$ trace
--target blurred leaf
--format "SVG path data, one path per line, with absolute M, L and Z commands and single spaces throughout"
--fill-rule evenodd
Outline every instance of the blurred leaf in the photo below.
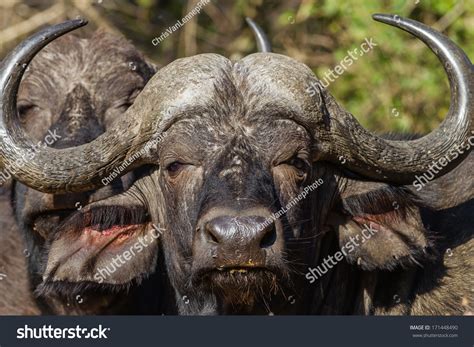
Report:
M 149 8 L 153 6 L 154 2 L 154 0 L 136 0 L 138 5 L 139 6 L 145 8 Z

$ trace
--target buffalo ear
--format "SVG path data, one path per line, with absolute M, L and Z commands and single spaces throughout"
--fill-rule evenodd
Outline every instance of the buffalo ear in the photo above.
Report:
M 428 250 L 432 248 L 428 232 L 424 226 L 420 214 L 420 209 L 405 196 L 391 189 L 384 188 L 358 196 L 346 198 L 343 204 L 344 213 L 337 215 L 333 214 L 329 220 L 332 227 L 336 230 L 340 248 L 349 263 L 356 264 L 364 270 L 373 270 L 378 269 L 391 270 L 398 266 L 407 266 L 419 263 L 420 259 L 426 259 L 430 257 Z
M 134 281 L 138 282 L 147 277 L 156 270 L 159 244 L 161 236 L 164 230 L 149 220 L 148 213 L 136 196 L 136 186 L 132 186 L 128 191 L 90 204 L 76 212 L 58 226 L 47 241 L 49 249 L 43 276 L 44 283 L 49 284 L 56 282 L 79 283 L 95 283 L 109 285 L 128 285 Z
M 115 285 L 126 285 L 134 281 L 139 281 L 155 271 L 158 252 L 158 235 L 150 224 L 137 227 L 134 231 L 138 236 L 125 241 L 119 241 L 120 235 L 112 239 L 101 240 L 101 236 L 95 238 L 85 231 L 78 234 L 77 230 L 65 231 L 57 238 L 51 242 L 43 280 L 49 282 L 58 282 L 79 283 L 84 282 Z

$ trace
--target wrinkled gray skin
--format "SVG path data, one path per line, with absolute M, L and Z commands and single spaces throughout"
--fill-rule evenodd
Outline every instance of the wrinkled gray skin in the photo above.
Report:
M 34 59 L 24 77 L 18 97 L 19 112 L 22 126 L 34 140 L 43 142 L 49 130 L 59 136 L 51 147 L 62 148 L 80 145 L 91 141 L 105 131 L 131 104 L 155 70 L 127 40 L 99 31 L 89 38 L 81 38 L 71 35 L 60 38 L 47 47 Z M 16 182 L 3 188 L 1 196 L 2 211 L 1 222 L 2 267 L 8 278 L 0 283 L 0 314 L 32 314 L 36 313 L 73 314 L 145 313 L 157 311 L 156 300 L 151 299 L 143 302 L 144 293 L 150 289 L 156 298 L 157 290 L 150 285 L 150 280 L 146 280 L 140 287 L 135 284 L 142 274 L 135 270 L 122 268 L 123 273 L 128 273 L 128 278 L 122 280 L 119 286 L 83 284 L 79 287 L 77 281 L 70 284 L 60 283 L 47 287 L 43 286 L 45 261 L 54 255 L 49 252 L 50 244 L 57 226 L 78 210 L 91 203 L 124 191 L 134 181 L 134 174 L 129 174 L 98 190 L 82 193 L 57 195 L 41 193 Z M 151 273 L 155 266 L 146 263 L 146 274 Z M 28 263 L 28 272 L 23 268 L 26 259 Z M 19 238 L 20 234 L 20 229 L 24 239 Z M 15 213 L 16 223 L 12 220 Z

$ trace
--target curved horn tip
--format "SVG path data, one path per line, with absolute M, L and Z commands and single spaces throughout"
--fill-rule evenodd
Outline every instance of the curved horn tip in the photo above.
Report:
M 26 39 L 29 40 L 34 41 L 39 38 L 43 41 L 51 42 L 52 40 L 69 32 L 77 29 L 88 24 L 88 20 L 78 17 L 74 19 L 70 19 L 60 23 L 53 25 L 47 27 Z
M 401 16 L 396 14 L 372 14 L 372 19 L 378 22 L 401 28 L 406 28 L 410 23 L 411 22 L 417 24 L 417 26 L 422 23 L 419 23 L 415 21 Z
M 2 62 L 3 70 L 0 76 L 0 90 L 4 89 L 6 83 L 11 79 L 6 77 L 11 75 L 14 71 L 18 71 L 18 65 L 28 64 L 38 52 L 40 50 L 49 43 L 60 36 L 84 26 L 89 22 L 86 19 L 78 17 L 78 18 L 65 21 L 54 25 L 48 26 L 30 36 L 14 48 L 10 53 Z M 20 79 L 23 74 L 24 73 L 20 73 Z
M 56 25 L 54 25 L 50 28 L 53 28 L 59 26 L 63 26 L 68 29 L 73 30 L 86 25 L 88 24 L 88 20 L 84 18 L 80 17 L 78 17 L 74 19 L 70 19 Z
M 425 172 L 434 163 L 446 156 L 447 150 L 455 145 L 459 148 L 463 148 L 468 142 L 469 131 L 472 131 L 473 125 L 472 117 L 474 106 L 472 95 L 472 64 L 466 54 L 450 39 L 434 29 L 415 20 L 391 14 L 373 14 L 372 19 L 399 28 L 411 34 L 422 41 L 433 51 L 445 68 L 451 88 L 450 108 L 447 116 L 441 125 L 424 137 L 404 143 L 391 140 L 385 140 L 369 133 L 367 137 L 360 141 L 366 147 L 362 150 L 358 149 L 351 152 L 356 167 L 352 167 L 353 170 L 365 176 L 379 180 L 402 184 L 408 184 L 421 173 Z M 407 162 L 398 163 L 396 166 L 377 159 L 378 163 L 367 162 L 367 153 L 372 152 L 371 157 L 380 158 L 380 154 L 388 144 L 392 151 L 392 158 L 407 158 Z M 443 175 L 453 169 L 465 159 L 469 152 L 465 150 L 462 155 L 452 159 L 448 165 L 436 177 Z M 379 167 L 378 171 L 383 173 L 378 175 L 369 169 L 365 170 L 364 165 L 368 167 Z M 371 145 L 366 146 L 369 141 L 373 141 Z M 351 151 L 350 143 L 346 147 Z M 352 122 L 348 119 L 346 123 Z M 373 150 L 381 144 L 378 149 Z M 333 158 L 335 163 L 337 158 Z
M 249 17 L 245 17 L 245 19 L 248 25 L 251 26 L 256 25 L 256 23 Z
M 88 24 L 88 20 L 84 18 L 81 17 L 77 17 L 77 18 L 70 20 L 66 21 L 68 22 L 72 22 L 80 26 Z
M 84 18 L 80 17 L 78 17 L 73 19 L 69 19 L 57 24 L 51 25 L 45 28 L 44 31 L 50 32 L 51 31 L 57 31 L 55 30 L 63 31 L 61 30 L 71 31 L 88 24 L 88 20 Z
M 383 22 L 392 21 L 390 20 L 395 20 L 398 18 L 402 18 L 398 15 L 388 14 L 376 13 L 372 15 L 372 19 L 376 21 Z
M 246 17 L 246 21 L 252 30 L 254 34 L 256 39 L 259 52 L 271 52 L 272 48 L 269 40 L 267 36 L 261 27 L 254 21 L 250 18 Z
M 409 32 L 413 34 L 415 29 L 419 30 L 425 26 L 424 24 L 412 19 L 403 17 L 396 14 L 376 13 L 372 15 L 372 19 L 378 22 L 390 25 L 404 30 Z M 432 29 L 433 28 L 427 28 Z

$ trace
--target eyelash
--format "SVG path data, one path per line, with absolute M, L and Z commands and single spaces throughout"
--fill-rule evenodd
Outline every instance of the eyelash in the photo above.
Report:
M 307 162 L 302 159 L 297 157 L 294 157 L 288 161 L 288 164 L 292 166 L 301 171 L 305 170 L 308 166 Z
M 184 166 L 185 164 L 176 161 L 171 163 L 166 166 L 166 170 L 170 176 L 177 176 Z

